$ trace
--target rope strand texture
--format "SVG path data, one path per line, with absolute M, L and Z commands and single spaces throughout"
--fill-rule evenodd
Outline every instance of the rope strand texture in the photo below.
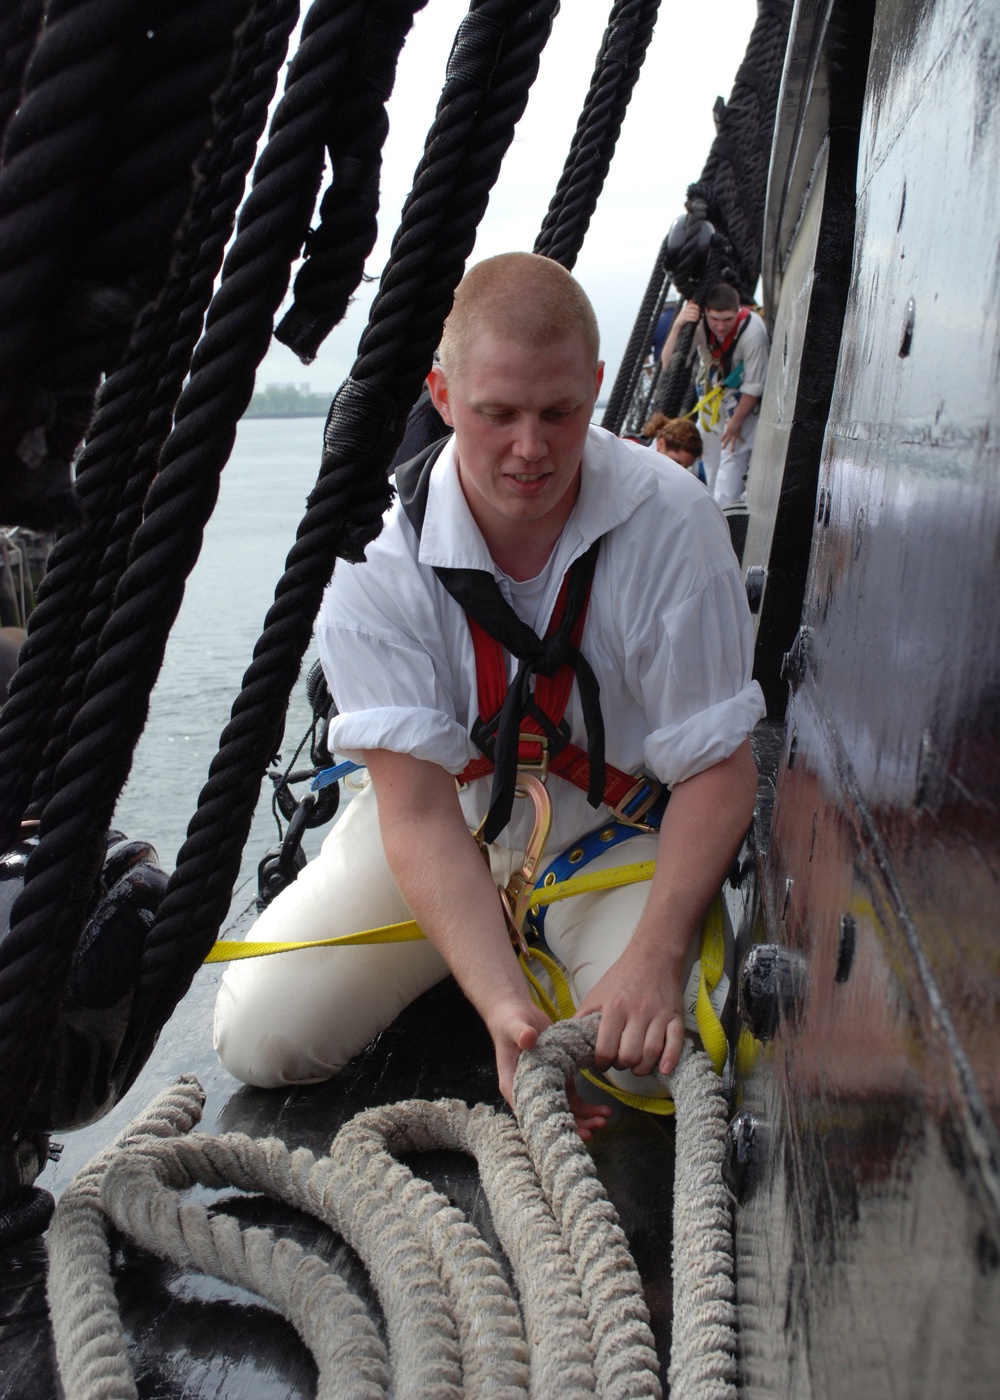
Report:
M 133 1400 L 136 1395 L 114 1298 L 103 1213 L 145 1247 L 180 1264 L 230 1279 L 267 1297 L 291 1320 L 317 1357 L 320 1397 L 372 1400 L 388 1393 L 407 1400 L 474 1396 L 659 1398 L 661 1389 L 640 1281 L 616 1216 L 574 1127 L 564 1083 L 577 1064 L 592 1064 L 597 1017 L 554 1025 L 521 1060 L 514 1088 L 519 1124 L 483 1105 L 470 1109 L 459 1100 L 413 1101 L 363 1112 L 339 1131 L 326 1158 L 237 1134 L 215 1138 L 188 1132 L 200 1116 L 203 1094 L 190 1075 L 159 1097 L 119 1140 L 75 1178 L 60 1202 L 49 1235 L 49 1295 L 59 1368 L 67 1400 Z M 351 1244 L 371 1273 L 387 1321 L 389 1359 L 363 1308 L 325 1263 L 261 1229 L 240 1230 L 234 1218 L 181 1200 L 178 1190 L 195 1183 L 267 1193 L 322 1220 Z M 713 1323 L 707 1343 L 700 1345 L 690 1323 L 704 1311 L 703 1287 L 688 1307 L 676 1261 L 682 1252 L 717 1292 L 727 1227 L 720 1176 L 707 1243 L 700 1221 L 677 1222 L 683 1246 L 675 1249 L 675 1310 L 685 1329 L 671 1363 L 674 1400 L 729 1400 L 734 1391 L 709 1387 L 708 1369 L 720 1359 L 732 1372 L 731 1330 Z M 719 1171 L 718 1088 L 705 1095 L 707 1056 L 688 1053 L 672 1080 L 678 1108 L 677 1212 L 710 1193 L 706 1162 Z M 508 1255 L 524 1313 L 524 1323 L 497 1261 L 460 1211 L 398 1161 L 398 1155 L 442 1148 L 475 1156 L 499 1241 Z M 687 1135 L 701 1132 L 710 1099 L 711 1144 L 687 1143 Z
M 734 1263 L 730 1199 L 722 1177 L 727 1108 L 721 1085 L 706 1054 L 686 1045 L 680 1063 L 668 1082 L 677 1112 L 673 1255 L 673 1289 L 674 1311 L 671 1357 L 668 1373 L 669 1389 L 674 1400 L 737 1400 Z
M 623 119 L 651 38 L 660 0 L 616 0 L 611 12 L 589 88 L 565 165 L 533 249 L 535 253 L 551 258 L 571 271 L 580 251 L 613 157 Z

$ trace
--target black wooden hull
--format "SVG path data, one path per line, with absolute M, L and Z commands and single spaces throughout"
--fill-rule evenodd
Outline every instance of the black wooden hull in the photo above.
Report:
M 774 820 L 758 824 L 759 899 L 754 938 L 779 945 L 804 973 L 808 988 L 777 1009 L 778 1025 L 737 1094 L 744 1148 L 736 1226 L 743 1393 L 771 1397 L 994 1396 L 1000 1364 L 1000 1112 L 997 921 L 1000 632 L 996 604 L 1000 480 L 997 298 L 1000 36 L 995 5 L 879 2 L 799 5 L 778 120 L 769 194 L 765 299 L 776 307 L 774 350 L 752 471 L 745 569 L 767 570 L 758 618 L 757 669 L 768 698 L 776 754 Z M 856 183 L 850 168 L 854 133 L 860 133 Z M 873 36 L 865 82 L 864 34 Z

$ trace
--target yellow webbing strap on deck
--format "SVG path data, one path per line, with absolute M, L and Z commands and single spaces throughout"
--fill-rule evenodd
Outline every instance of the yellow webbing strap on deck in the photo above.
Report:
M 411 920 L 327 939 L 297 942 L 278 942 L 218 940 L 204 961 L 210 963 L 264 956 L 281 952 L 324 947 L 412 941 L 425 937 L 415 921 Z M 612 869 L 574 877 L 554 885 L 534 890 L 529 905 L 534 908 L 582 893 L 629 884 L 651 879 L 655 868 L 653 860 L 625 865 Z

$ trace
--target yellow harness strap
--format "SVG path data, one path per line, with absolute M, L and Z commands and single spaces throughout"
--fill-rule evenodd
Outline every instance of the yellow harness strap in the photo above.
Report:
M 694 419 L 700 414 L 702 428 L 708 432 L 713 431 L 719 421 L 725 384 L 719 383 L 707 391 L 684 417 Z
M 278 942 L 218 940 L 205 959 L 206 964 L 264 956 L 282 952 L 324 947 L 415 941 L 423 938 L 424 934 L 415 921 L 411 920 L 322 940 L 295 942 Z M 531 895 L 529 906 L 535 908 L 581 893 L 620 886 L 651 879 L 655 868 L 653 860 L 623 865 L 613 869 L 575 877 L 557 884 L 537 889 Z

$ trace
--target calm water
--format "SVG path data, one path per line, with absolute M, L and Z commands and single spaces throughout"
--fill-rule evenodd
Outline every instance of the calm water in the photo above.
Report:
M 218 504 L 206 530 L 201 557 L 188 581 L 183 604 L 172 632 L 130 779 L 117 808 L 115 823 L 131 837 L 142 837 L 153 842 L 165 869 L 172 869 L 214 754 L 280 576 L 321 460 L 323 418 L 243 420 L 232 456 L 224 472 Z M 266 784 L 245 852 L 241 896 L 244 905 L 254 892 L 257 861 L 278 836 L 270 810 L 271 783 Z M 310 647 L 290 707 L 283 753 L 290 757 L 310 722 L 304 680 L 316 652 Z

